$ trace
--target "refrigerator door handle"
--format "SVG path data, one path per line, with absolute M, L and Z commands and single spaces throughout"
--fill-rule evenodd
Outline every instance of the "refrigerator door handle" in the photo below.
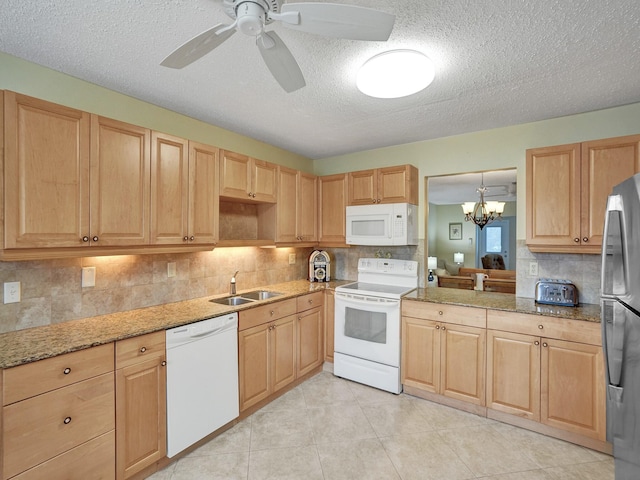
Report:
M 628 272 L 627 255 L 625 241 L 626 228 L 623 207 L 623 201 L 621 195 L 610 195 L 608 199 L 604 226 L 602 250 L 602 259 L 601 269 L 602 273 L 601 282 L 601 287 L 602 297 L 607 298 L 614 298 L 628 294 L 627 270 Z
M 621 379 L 624 349 L 624 344 L 626 317 L 627 311 L 623 305 L 617 302 L 605 302 L 603 304 L 603 323 L 602 328 L 604 352 L 606 357 L 607 374 L 610 391 L 615 390 L 617 395 L 622 395 Z

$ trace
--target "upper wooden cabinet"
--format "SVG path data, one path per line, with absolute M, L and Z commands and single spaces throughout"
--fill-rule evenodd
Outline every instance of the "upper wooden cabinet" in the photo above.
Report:
M 347 179 L 347 174 L 337 174 L 335 175 L 323 176 L 318 178 L 319 184 L 319 193 L 318 197 L 319 205 L 319 243 L 324 245 L 331 244 L 346 244 L 346 211 L 348 186 Z
M 4 187 L 5 195 L 4 248 L 74 247 L 83 246 L 82 238 L 89 235 L 89 187 L 90 117 L 87 113 L 11 92 L 4 91 Z
M 278 191 L 276 221 L 276 242 L 290 243 L 299 242 L 317 242 L 317 176 L 280 166 L 278 170 Z
M 277 199 L 277 165 L 232 152 L 222 150 L 220 157 L 220 196 L 247 202 L 258 202 L 275 203 Z
M 144 245 L 149 243 L 150 170 L 150 130 L 107 118 L 91 115 L 91 184 L 90 193 L 91 229 L 82 238 L 89 237 L 90 244 L 98 246 L 119 246 Z
M 172 136 L 153 132 L 152 138 L 151 187 L 151 244 L 216 244 L 218 229 L 218 201 L 216 180 L 218 149 Z
M 527 203 L 527 244 L 530 250 L 535 252 L 586 253 L 601 253 L 601 248 L 607 197 L 614 186 L 640 171 L 640 135 L 634 135 L 559 146 L 530 149 L 526 153 Z
M 377 169 L 352 172 L 348 174 L 348 190 L 349 194 L 348 205 L 361 205 L 377 203 L 405 203 L 418 204 L 418 169 L 411 165 L 401 165 Z

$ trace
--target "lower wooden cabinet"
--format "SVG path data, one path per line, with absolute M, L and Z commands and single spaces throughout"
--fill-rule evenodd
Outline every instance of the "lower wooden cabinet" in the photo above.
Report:
M 166 456 L 166 375 L 165 332 L 161 331 L 116 342 L 116 405 L 117 413 L 116 434 L 116 478 L 120 480 L 128 478 Z
M 323 342 L 324 313 L 323 306 L 324 292 L 317 292 L 299 297 L 297 298 L 297 315 L 298 322 L 297 326 L 296 345 L 297 354 L 296 361 L 296 376 L 300 377 L 308 373 L 321 365 L 324 361 Z
M 484 390 L 485 386 L 485 341 L 486 333 L 484 329 L 418 318 L 402 316 L 402 383 L 432 393 L 482 406 L 485 402 Z
M 25 479 L 60 478 L 70 479 L 99 478 L 112 479 L 114 470 L 114 437 L 115 419 L 113 357 L 113 343 L 2 370 L 2 443 L 1 450 L 2 479 L 15 478 Z
M 599 324 L 555 318 L 496 311 L 488 311 L 488 326 L 501 328 L 488 330 L 487 361 L 487 408 L 538 422 L 553 428 L 603 441 L 606 437 L 606 423 L 604 365 L 599 328 Z M 545 335 L 532 335 L 537 332 Z

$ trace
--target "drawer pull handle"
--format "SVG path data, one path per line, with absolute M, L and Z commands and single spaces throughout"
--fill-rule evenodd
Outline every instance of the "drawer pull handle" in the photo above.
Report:
M 167 362 L 166 361 L 162 361 L 161 363 L 161 367 L 162 365 L 163 367 L 167 365 Z
M 68 366 L 67 369 L 66 367 L 63 371 L 63 374 L 67 375 L 70 374 L 71 370 Z
M 63 421 L 63 422 L 65 425 L 70 423 L 72 419 L 70 418 L 72 417 L 66 417 Z
M 538 346 L 540 343 L 540 342 L 536 340 L 534 343 L 534 345 Z
M 145 353 L 147 350 L 147 348 L 143 346 L 143 347 L 140 348 L 140 352 L 143 353 Z
M 541 324 L 539 325 L 538 326 L 539 329 L 543 329 L 545 327 Z
M 443 311 L 439 311 L 438 313 L 441 317 L 443 315 Z

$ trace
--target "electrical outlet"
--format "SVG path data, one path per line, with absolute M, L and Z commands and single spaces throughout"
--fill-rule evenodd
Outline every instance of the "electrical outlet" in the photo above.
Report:
M 174 262 L 168 262 L 167 267 L 167 274 L 168 278 L 175 277 L 176 275 L 176 263 Z
M 296 254 L 294 253 L 290 253 L 289 256 L 289 265 L 292 265 L 296 263 Z
M 529 264 L 529 276 L 533 277 L 537 277 L 538 275 L 538 262 L 536 261 L 530 261 Z
M 21 286 L 20 282 L 4 282 L 4 304 L 12 303 L 16 303 L 20 302 L 21 298 Z
M 96 267 L 83 267 L 81 277 L 81 285 L 84 289 L 84 287 L 94 287 L 96 279 Z

